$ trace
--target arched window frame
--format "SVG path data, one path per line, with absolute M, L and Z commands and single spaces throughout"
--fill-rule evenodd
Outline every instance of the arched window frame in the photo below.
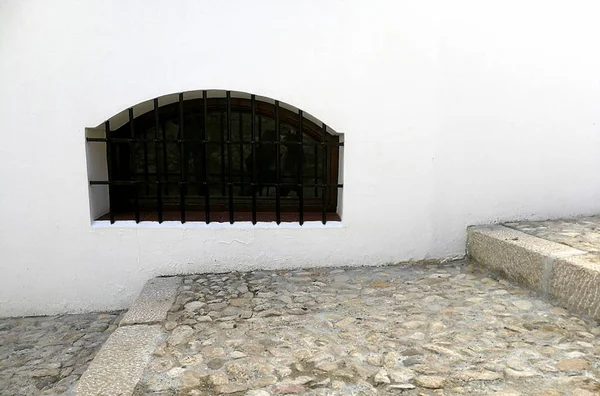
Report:
M 231 97 L 231 91 L 226 91 L 226 97 L 208 97 L 207 91 L 202 91 L 202 98 L 185 99 L 183 94 L 179 94 L 179 101 L 159 106 L 158 98 L 153 101 L 153 109 L 134 117 L 134 108 L 128 109 L 129 121 L 112 131 L 108 120 L 105 124 L 106 135 L 104 139 L 92 138 L 87 141 L 104 141 L 107 145 L 108 181 L 90 181 L 92 185 L 109 184 L 110 211 L 99 219 L 109 219 L 111 223 L 118 219 L 134 220 L 138 223 L 149 218 L 143 214 L 152 208 L 148 208 L 147 201 L 140 200 L 140 187 L 148 188 L 153 183 L 158 184 L 156 206 L 157 218 L 152 220 L 163 222 L 165 213 L 177 206 L 180 221 L 223 221 L 223 216 L 215 218 L 215 213 L 228 212 L 228 222 L 251 220 L 255 225 L 257 221 L 268 221 L 265 213 L 275 214 L 274 222 L 281 223 L 294 211 L 290 206 L 283 206 L 279 191 L 284 185 L 279 177 L 274 186 L 277 196 L 257 199 L 255 195 L 257 185 L 263 188 L 266 184 L 252 179 L 247 182 L 252 191 L 252 198 L 233 197 L 232 186 L 236 184 L 230 175 L 221 187 L 230 191 L 222 197 L 205 197 L 204 204 L 187 202 L 187 190 L 195 184 L 186 178 L 186 165 L 182 166 L 179 180 L 169 180 L 169 172 L 164 172 L 164 179 L 160 180 L 157 161 L 156 180 L 148 179 L 148 145 L 154 145 L 157 159 L 160 154 L 158 147 L 164 148 L 170 143 L 178 144 L 181 157 L 180 164 L 188 164 L 187 149 L 191 143 L 201 144 L 204 148 L 211 143 L 206 136 L 206 122 L 201 130 L 191 135 L 183 125 L 175 141 L 166 139 L 161 124 L 170 120 L 185 120 L 189 113 L 203 114 L 205 119 L 210 112 L 225 111 L 227 115 L 227 137 L 220 143 L 222 152 L 227 151 L 227 159 L 231 158 L 231 145 L 242 144 L 239 155 L 243 155 L 244 144 L 251 144 L 253 154 L 257 144 L 261 144 L 256 135 L 248 141 L 232 142 L 231 130 L 232 114 L 255 114 L 250 118 L 263 117 L 276 119 L 279 127 L 285 124 L 302 131 L 302 140 L 297 143 L 301 148 L 311 145 L 303 142 L 305 136 L 314 141 L 313 148 L 326 160 L 323 173 L 312 187 L 322 193 L 317 197 L 304 197 L 305 193 L 300 193 L 308 184 L 301 180 L 297 195 L 297 220 L 302 224 L 307 216 L 313 221 L 317 212 L 323 224 L 329 220 L 340 220 L 337 215 L 338 191 L 342 186 L 338 179 L 339 169 L 339 148 L 343 145 L 337 135 L 333 135 L 325 124 L 319 125 L 301 111 L 294 112 L 277 101 L 273 103 L 256 99 L 255 94 L 249 98 Z M 173 205 L 173 199 L 168 202 L 161 196 L 161 185 L 173 185 L 179 190 L 180 200 L 179 205 Z M 135 144 L 144 146 L 145 174 L 140 175 L 135 170 Z M 125 201 L 123 191 L 130 191 L 133 196 L 134 206 L 125 217 L 119 211 Z M 271 142 L 279 151 L 282 145 L 281 136 L 278 131 L 276 141 Z M 204 212 L 204 219 L 189 215 L 199 211 Z M 144 133 L 155 126 L 155 136 L 148 136 Z M 124 171 L 123 163 L 131 163 L 128 173 Z M 237 217 L 251 213 L 251 219 Z M 119 150 L 121 158 L 114 154 Z M 208 178 L 199 183 L 205 185 Z

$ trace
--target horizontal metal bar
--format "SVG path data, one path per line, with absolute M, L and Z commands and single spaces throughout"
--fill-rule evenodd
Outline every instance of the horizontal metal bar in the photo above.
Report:
M 316 141 L 313 143 L 307 142 L 285 141 L 280 142 L 274 141 L 236 141 L 238 140 L 221 141 L 197 139 L 169 139 L 165 140 L 159 139 L 151 139 L 137 138 L 133 139 L 129 138 L 91 138 L 86 138 L 86 141 L 92 143 L 104 143 L 108 142 L 115 143 L 147 142 L 152 143 L 168 143 L 179 144 L 183 143 L 212 144 L 227 144 L 231 143 L 249 145 L 254 144 L 277 145 L 301 145 L 309 147 L 318 146 L 336 146 L 340 147 L 344 146 L 344 142 L 325 142 L 325 143 Z
M 343 184 L 311 184 L 289 183 L 267 183 L 237 182 L 229 182 L 211 181 L 207 182 L 203 181 L 151 181 L 147 182 L 142 180 L 138 181 L 128 181 L 90 181 L 89 185 L 138 185 L 151 184 L 164 185 L 168 184 L 183 185 L 206 185 L 245 186 L 284 187 L 320 187 L 343 188 Z
M 163 175 L 167 175 L 171 176 L 178 175 L 178 172 L 174 172 L 162 173 L 162 172 L 159 174 Z M 217 177 L 221 175 L 220 173 L 210 173 L 208 178 L 213 177 Z M 288 175 L 282 177 L 285 179 L 295 179 L 294 176 Z M 153 176 L 153 177 L 157 176 L 157 173 L 153 172 L 149 172 L 149 176 Z M 236 172 L 233 172 L 234 176 L 240 176 L 240 173 Z M 174 181 L 168 181 L 171 183 L 179 183 L 179 179 Z M 304 179 L 312 179 L 312 177 L 310 176 L 304 176 Z M 149 183 L 156 183 L 158 182 L 154 180 L 150 180 Z M 244 181 L 244 183 L 248 183 L 250 181 Z M 248 173 L 244 173 L 245 176 Z M 190 180 L 193 181 L 195 180 Z

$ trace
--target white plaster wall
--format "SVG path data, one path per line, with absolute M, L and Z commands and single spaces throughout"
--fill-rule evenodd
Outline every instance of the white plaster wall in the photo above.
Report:
M 366 265 L 463 255 L 466 225 L 508 219 L 571 216 L 600 212 L 600 53 L 597 49 L 599 4 L 594 1 L 362 1 L 322 0 L 294 2 L 277 0 L 233 1 L 46 1 L 0 0 L 0 257 L 0 316 L 73 312 L 127 307 L 149 277 L 183 272 L 303 266 Z M 304 109 L 345 135 L 343 226 L 334 228 L 291 228 L 91 227 L 86 164 L 85 127 L 93 127 L 129 106 L 164 94 L 197 89 L 232 89 L 278 99 Z

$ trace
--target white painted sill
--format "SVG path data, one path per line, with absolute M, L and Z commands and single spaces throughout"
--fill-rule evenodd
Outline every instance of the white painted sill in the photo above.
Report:
M 325 224 L 319 221 L 313 221 L 305 222 L 302 226 L 296 222 L 283 222 L 278 225 L 276 222 L 258 222 L 254 225 L 251 221 L 245 222 L 236 222 L 232 224 L 220 222 L 212 222 L 208 224 L 204 222 L 187 222 L 182 224 L 180 221 L 165 221 L 161 223 L 154 221 L 146 221 L 138 223 L 132 220 L 120 221 L 116 221 L 112 224 L 107 220 L 97 220 L 92 222 L 92 227 L 97 228 L 153 228 L 168 229 L 172 228 L 177 229 L 335 229 L 344 228 L 341 221 L 330 221 Z

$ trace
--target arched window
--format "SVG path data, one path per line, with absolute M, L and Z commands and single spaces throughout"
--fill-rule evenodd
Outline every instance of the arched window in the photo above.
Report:
M 104 220 L 162 221 L 166 220 L 214 222 L 256 221 L 291 221 L 296 222 L 337 220 L 338 191 L 342 186 L 338 179 L 341 140 L 326 125 L 299 110 L 275 101 L 230 91 L 202 91 L 193 95 L 180 93 L 175 101 L 161 105 L 160 99 L 154 99 L 150 108 L 135 115 L 135 107 L 127 110 L 127 119 L 105 122 L 105 137 L 86 139 L 91 143 L 102 142 L 106 144 L 107 180 L 90 180 L 91 185 L 108 185 L 109 211 L 98 218 Z

